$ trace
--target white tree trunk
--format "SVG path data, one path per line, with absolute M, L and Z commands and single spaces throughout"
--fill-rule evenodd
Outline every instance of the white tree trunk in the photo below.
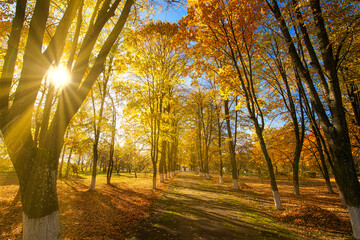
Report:
M 232 180 L 233 182 L 233 189 L 238 190 L 239 189 L 238 180 L 234 179 Z
M 360 207 L 347 206 L 350 217 L 353 233 L 354 238 L 359 239 L 360 239 Z
M 24 212 L 23 215 L 23 239 L 26 240 L 56 240 L 60 239 L 61 235 L 61 226 L 59 218 L 59 213 L 60 212 L 56 211 L 51 214 L 40 218 L 28 218 Z
M 273 191 L 273 195 L 275 206 L 276 209 L 279 210 L 283 210 L 282 204 L 281 203 L 280 196 L 278 191 Z
M 224 183 L 223 178 L 223 176 L 220 176 L 219 179 L 220 184 L 223 184 Z
M 96 190 L 95 189 L 96 180 L 96 176 L 94 177 L 92 177 L 90 188 L 89 190 L 92 191 Z

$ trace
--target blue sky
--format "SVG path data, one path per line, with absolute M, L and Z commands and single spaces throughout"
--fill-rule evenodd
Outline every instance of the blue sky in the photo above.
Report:
M 162 12 L 158 13 L 154 16 L 154 19 L 158 19 L 162 21 L 175 22 L 176 22 L 182 18 L 182 16 L 186 15 L 187 13 L 186 8 L 185 10 L 185 5 L 179 6 L 175 6 L 175 5 L 162 10 Z

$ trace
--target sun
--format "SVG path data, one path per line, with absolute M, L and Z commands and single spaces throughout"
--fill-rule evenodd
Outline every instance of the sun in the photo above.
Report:
M 56 88 L 62 88 L 70 82 L 70 75 L 67 69 L 64 67 L 60 65 L 59 66 L 51 68 L 49 74 L 50 79 L 55 85 Z

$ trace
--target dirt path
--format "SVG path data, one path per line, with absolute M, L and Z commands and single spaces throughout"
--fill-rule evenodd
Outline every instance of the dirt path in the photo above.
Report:
M 180 239 L 187 240 L 196 239 L 217 240 L 222 239 L 226 240 L 235 239 L 299 239 L 298 236 L 279 225 L 269 216 L 251 207 L 246 199 L 250 197 L 245 195 L 244 198 L 236 197 L 229 188 L 216 184 L 212 181 L 191 173 L 180 173 L 173 181 L 155 207 L 152 213 L 141 225 L 136 228 L 136 233 L 130 234 L 130 239 L 139 239 L 137 240 L 149 239 L 154 240 L 159 239 Z

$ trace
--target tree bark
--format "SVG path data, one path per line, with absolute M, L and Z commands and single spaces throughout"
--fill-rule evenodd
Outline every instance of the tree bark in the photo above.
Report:
M 279 196 L 276 180 L 272 162 L 267 150 L 265 141 L 263 137 L 262 130 L 257 121 L 257 119 L 253 118 L 252 120 L 254 124 L 256 132 L 262 151 L 264 157 L 267 164 L 268 171 L 270 179 L 271 189 L 272 189 L 275 207 L 278 210 L 283 210 L 283 208 L 280 199 L 280 194 Z
M 159 164 L 160 181 L 160 182 L 164 182 L 165 180 L 165 167 L 166 169 L 165 164 L 166 158 L 167 146 L 167 142 L 163 140 L 162 142 L 161 151 L 161 156 Z
M 60 180 L 62 177 L 62 171 L 64 160 L 64 158 L 66 150 L 66 144 L 64 144 L 62 154 L 60 165 L 59 169 L 59 173 L 58 173 Z
M 152 188 L 155 189 L 156 189 L 156 179 L 157 169 L 157 165 L 155 161 L 153 161 L 153 183 Z
M 107 173 L 107 184 L 110 184 L 111 182 L 111 178 L 113 170 L 114 164 L 114 159 L 113 161 L 114 153 L 114 145 L 113 142 L 110 146 L 110 152 L 109 165 Z
M 217 119 L 218 136 L 218 152 L 220 160 L 219 169 L 219 180 L 220 184 L 223 184 L 223 166 L 222 153 L 221 146 L 222 148 L 221 133 L 221 126 L 219 113 Z
M 96 141 L 93 145 L 93 158 L 92 171 L 92 175 L 91 184 L 89 189 L 90 191 L 94 191 L 95 189 L 96 181 L 97 171 L 98 155 L 98 144 Z
M 70 152 L 69 154 L 67 163 L 66 170 L 65 178 L 68 179 L 70 170 L 70 164 L 71 166 L 70 162 L 72 154 L 73 148 L 73 147 L 70 148 Z
M 328 190 L 328 191 L 330 194 L 334 193 L 332 187 L 330 180 L 330 178 L 327 165 L 326 164 L 325 157 L 323 152 L 322 145 L 320 139 L 316 130 L 314 130 L 314 132 L 316 139 L 316 144 L 319 154 L 319 156 L 322 168 L 323 176 L 325 180 Z
M 229 102 L 228 100 L 224 100 L 224 104 L 225 118 L 227 127 L 227 131 L 229 140 L 228 141 L 228 145 L 230 154 L 230 158 L 232 171 L 232 175 L 233 189 L 234 189 L 238 190 L 239 188 L 238 184 L 237 167 L 235 152 L 235 148 L 234 143 L 232 138 L 232 134 L 230 122 L 229 109 Z

